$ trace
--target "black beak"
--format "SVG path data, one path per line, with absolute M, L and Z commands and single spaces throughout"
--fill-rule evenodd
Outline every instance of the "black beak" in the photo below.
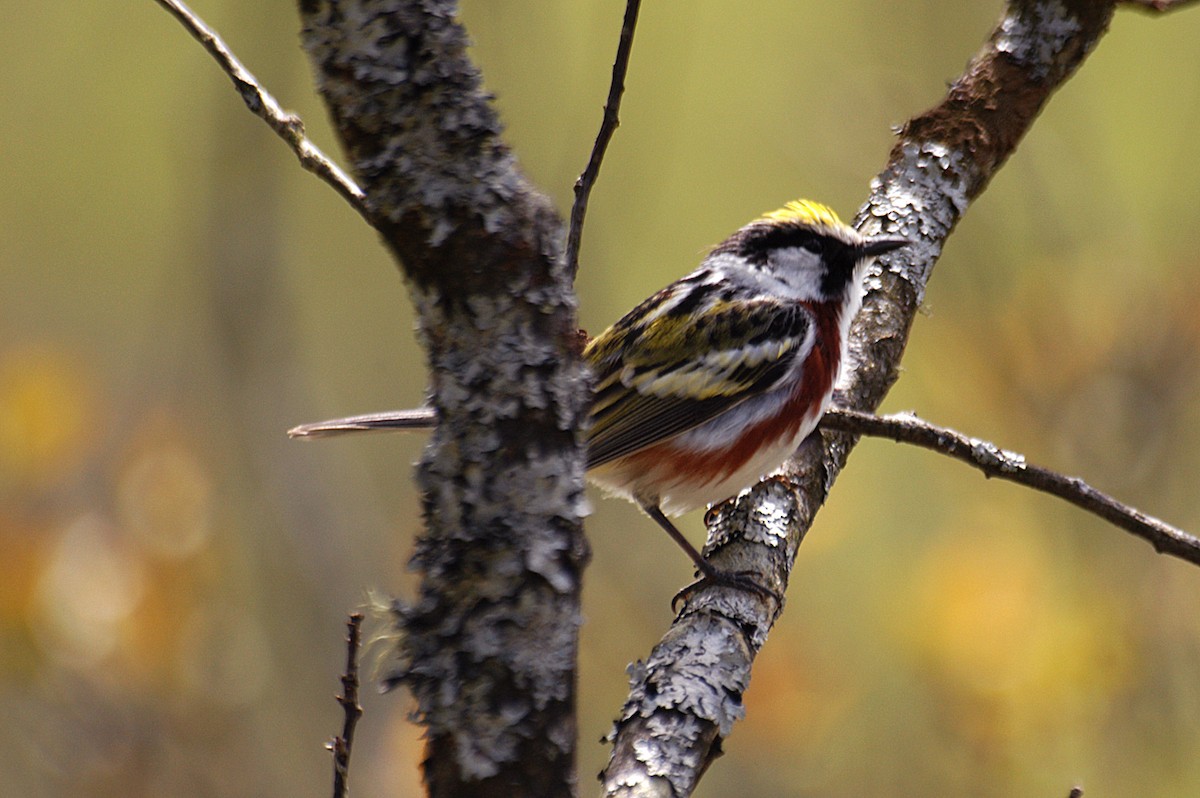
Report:
M 896 236 L 879 236 L 865 240 L 859 247 L 859 258 L 874 257 L 913 243 L 910 239 Z

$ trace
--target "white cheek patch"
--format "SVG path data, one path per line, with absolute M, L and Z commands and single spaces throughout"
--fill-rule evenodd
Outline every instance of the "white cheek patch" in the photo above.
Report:
M 784 289 L 783 293 L 794 298 L 807 299 L 819 297 L 824 269 L 822 265 L 820 256 L 800 247 L 783 247 L 770 254 L 773 264 L 773 276 Z

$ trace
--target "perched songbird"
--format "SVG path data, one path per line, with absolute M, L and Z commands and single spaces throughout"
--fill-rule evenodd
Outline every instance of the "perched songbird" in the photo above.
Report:
M 769 593 L 738 574 L 723 573 L 709 565 L 667 517 L 728 499 L 780 466 L 815 428 L 829 404 L 845 356 L 848 328 L 861 303 L 863 270 L 871 258 L 908 244 L 906 239 L 889 236 L 865 237 L 844 223 L 826 206 L 801 199 L 754 220 L 715 247 L 695 270 L 644 301 L 586 345 L 583 356 L 595 379 L 587 454 L 588 478 L 608 492 L 634 501 L 686 551 L 706 580 Z M 430 409 L 345 418 L 297 427 L 288 434 L 309 437 L 353 431 L 410 428 L 437 423 Z

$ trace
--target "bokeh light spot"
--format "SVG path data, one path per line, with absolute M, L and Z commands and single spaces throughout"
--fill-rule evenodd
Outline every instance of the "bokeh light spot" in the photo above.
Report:
M 156 438 L 135 455 L 122 470 L 118 478 L 117 497 L 120 519 L 124 528 L 151 554 L 170 559 L 181 559 L 194 553 L 208 541 L 211 535 L 212 500 L 212 485 L 207 471 L 191 451 L 176 441 Z
M 37 593 L 37 608 L 40 620 L 36 628 L 40 640 L 51 655 L 68 658 L 76 665 L 98 662 L 112 653 L 119 640 L 121 624 L 136 608 L 143 594 L 144 576 L 140 562 L 121 544 L 112 525 L 96 514 L 87 514 L 78 518 L 65 528 L 39 581 Z

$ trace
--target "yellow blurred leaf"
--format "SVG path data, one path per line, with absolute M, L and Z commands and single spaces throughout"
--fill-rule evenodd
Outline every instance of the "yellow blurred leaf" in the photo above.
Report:
M 914 575 L 915 610 L 901 636 L 920 669 L 940 687 L 982 716 L 965 721 L 986 724 L 996 723 L 998 706 L 1003 706 L 1004 730 L 1018 735 L 1076 720 L 1079 712 L 1099 711 L 1125 683 L 1132 672 L 1124 646 L 1129 634 L 1120 606 L 1051 559 L 1036 532 L 1036 522 L 1019 508 L 1007 507 L 999 513 L 994 506 L 976 505 L 972 515 L 959 517 L 941 544 L 929 551 Z
M 75 362 L 67 353 L 43 346 L 25 346 L 0 352 L 0 482 L 45 483 L 55 479 L 80 458 L 93 438 L 94 412 L 94 392 Z

